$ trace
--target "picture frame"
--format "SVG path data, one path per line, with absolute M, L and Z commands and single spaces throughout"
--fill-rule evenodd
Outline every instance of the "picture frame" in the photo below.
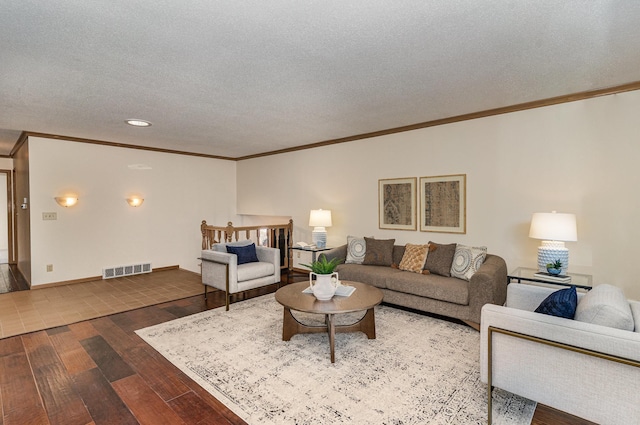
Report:
M 420 231 L 429 232 L 454 233 L 466 234 L 466 174 L 420 177 L 419 184 L 420 198 L 421 202 L 420 209 Z
M 380 179 L 378 182 L 379 190 L 378 204 L 379 202 L 379 229 L 405 230 L 417 230 L 417 177 L 411 177 L 409 178 Z

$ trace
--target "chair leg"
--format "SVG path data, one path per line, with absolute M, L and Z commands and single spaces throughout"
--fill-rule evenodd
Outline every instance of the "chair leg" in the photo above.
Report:
M 230 300 L 229 289 L 229 266 L 227 263 L 225 276 L 226 286 L 226 311 L 229 311 L 229 304 Z

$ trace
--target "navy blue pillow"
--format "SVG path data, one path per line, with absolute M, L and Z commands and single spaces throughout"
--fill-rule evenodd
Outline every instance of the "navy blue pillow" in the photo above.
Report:
M 575 285 L 568 288 L 554 292 L 547 297 L 537 308 L 534 312 L 555 316 L 571 319 L 575 318 L 574 317 L 577 305 L 577 294 Z
M 256 252 L 256 247 L 254 243 L 249 244 L 251 245 L 243 246 L 231 246 L 227 245 L 226 248 L 228 253 L 237 254 L 237 264 L 239 265 L 252 262 L 259 262 Z

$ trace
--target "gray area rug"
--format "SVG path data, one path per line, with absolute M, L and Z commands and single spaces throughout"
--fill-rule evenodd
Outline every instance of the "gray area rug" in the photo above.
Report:
M 487 424 L 486 385 L 479 381 L 479 333 L 469 327 L 385 306 L 376 307 L 376 340 L 370 340 L 360 332 L 336 335 L 336 363 L 330 364 L 328 338 L 326 334 L 297 335 L 287 342 L 281 340 L 283 308 L 269 295 L 233 304 L 229 312 L 219 308 L 136 331 L 144 340 L 249 424 Z M 494 424 L 530 424 L 535 408 L 534 402 L 497 389 L 494 393 Z M 298 314 L 300 319 L 306 321 L 322 320 L 322 316 Z M 345 322 L 358 320 L 352 315 L 342 318 Z

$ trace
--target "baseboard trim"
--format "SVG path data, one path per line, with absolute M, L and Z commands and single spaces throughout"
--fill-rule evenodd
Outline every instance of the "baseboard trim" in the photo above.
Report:
M 198 276 L 201 276 L 201 273 L 196 272 L 189 270 L 181 268 L 179 268 L 179 270 L 190 273 L 194 274 Z
M 42 289 L 60 286 L 70 285 L 95 281 L 99 281 L 103 280 L 101 274 L 100 276 L 96 276 L 77 279 L 50 283 L 40 285 L 30 286 L 32 290 Z M 170 266 L 162 267 L 152 269 L 152 273 L 172 270 L 176 270 L 180 269 L 179 265 L 174 265 Z M 123 276 L 124 279 L 129 276 Z

